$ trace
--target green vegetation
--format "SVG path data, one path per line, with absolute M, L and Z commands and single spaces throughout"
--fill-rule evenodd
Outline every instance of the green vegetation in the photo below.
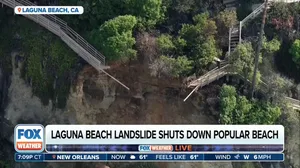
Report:
M 164 54 L 166 54 L 173 53 L 176 48 L 176 47 L 173 42 L 172 40 L 172 36 L 167 34 L 162 34 L 162 35 L 158 37 L 157 41 L 158 45 L 159 48 L 161 53 Z
M 31 42 L 27 44 L 29 44 L 30 45 L 28 49 L 29 50 L 27 60 L 26 77 L 30 80 L 33 87 L 33 93 L 37 94 L 38 96 L 42 97 L 42 101 L 46 104 L 48 100 L 44 100 L 44 95 L 48 95 L 48 90 L 50 82 L 47 81 L 45 71 L 44 73 L 42 65 L 43 61 L 43 49 L 45 49 L 40 47 L 46 45 L 41 43 L 44 42 L 37 38 L 33 38 Z
M 165 8 L 162 4 L 162 0 L 122 0 L 124 1 L 116 0 L 78 0 L 80 1 L 74 0 L 64 0 L 60 1 L 60 5 L 71 5 L 69 4 L 83 6 L 85 10 L 83 15 L 81 15 L 77 18 L 73 16 L 71 17 L 65 17 L 68 22 L 73 24 L 72 26 L 81 31 L 85 33 L 99 27 L 101 25 L 105 22 L 116 17 L 124 15 L 132 15 L 136 17 L 138 22 L 138 27 L 142 29 L 149 29 L 154 27 L 159 22 L 163 21 L 164 17 Z
M 228 57 L 229 61 L 232 65 L 232 71 L 236 72 L 242 76 L 242 77 L 251 81 L 253 75 L 254 67 L 254 50 L 251 42 L 245 42 L 238 45 L 233 53 Z M 275 38 L 269 41 L 264 37 L 263 40 L 261 54 L 259 59 L 259 63 L 262 63 L 262 56 L 264 57 L 273 56 L 275 52 L 276 52 L 280 49 L 281 43 Z M 256 77 L 257 79 L 257 83 L 258 85 L 261 81 L 261 75 L 259 70 Z
M 53 98 L 56 98 L 57 107 L 64 107 L 66 102 L 68 93 L 69 93 L 71 81 L 70 76 L 74 68 L 75 63 L 78 61 L 78 56 L 69 48 L 61 41 L 57 39 L 55 39 L 50 46 L 49 53 L 50 59 L 49 57 L 48 72 L 48 74 L 51 74 L 49 70 L 52 70 L 52 75 L 54 75 L 56 79 L 54 79 L 56 83 L 55 82 L 55 87 L 53 90 Z
M 193 63 L 181 74 L 189 75 L 194 73 L 201 74 L 206 71 L 209 65 L 213 62 L 214 58 L 221 56 L 220 49 L 228 46 L 228 29 L 237 23 L 237 21 L 242 19 L 251 12 L 250 6 L 255 3 L 259 3 L 259 0 L 244 1 L 240 0 L 241 7 L 239 7 L 237 13 L 232 11 L 222 10 L 224 6 L 220 3 L 215 1 L 195 0 L 188 0 L 184 1 L 176 0 L 168 0 L 164 1 L 160 0 L 127 0 L 121 1 L 113 0 L 109 1 L 105 0 L 90 0 L 84 1 L 64 0 L 59 3 L 64 5 L 69 4 L 76 4 L 84 6 L 86 12 L 78 18 L 72 16 L 71 23 L 75 23 L 75 27 L 90 37 L 92 44 L 107 56 L 108 61 L 127 61 L 135 58 L 137 53 L 136 49 L 134 36 L 142 31 L 153 32 L 157 32 L 157 43 L 159 51 L 156 62 L 162 62 L 167 57 L 171 60 L 180 57 L 185 57 Z M 284 3 L 279 3 L 270 9 L 268 16 L 268 20 L 267 31 L 271 27 L 274 32 L 289 32 L 282 34 L 287 34 L 296 26 L 288 18 L 295 18 L 300 11 L 300 4 L 291 5 Z M 253 51 L 248 44 L 243 47 L 239 47 L 240 51 L 236 51 L 236 55 L 246 49 L 248 53 L 242 53 L 245 57 L 231 59 L 238 62 L 237 68 L 244 78 L 251 79 L 253 72 L 253 61 L 252 57 Z M 275 39 L 275 33 L 268 33 L 268 39 L 274 39 L 270 41 L 265 40 L 262 56 L 269 55 L 273 56 L 274 52 L 279 50 L 281 46 L 278 40 Z M 279 37 L 280 41 L 283 38 Z
M 207 0 L 68 0 L 61 0 L 59 5 L 79 5 L 85 8 L 84 14 L 79 16 L 64 16 L 69 25 L 91 42 L 100 52 L 104 54 L 109 62 L 128 62 L 142 55 L 147 55 L 152 58 L 142 62 L 149 65 L 152 76 L 178 78 L 193 74 L 200 75 L 207 71 L 213 62 L 215 57 L 222 57 L 221 49 L 228 47 L 228 30 L 240 20 L 250 13 L 252 4 L 261 0 L 239 0 L 240 6 L 236 12 L 223 10 L 224 6 L 221 1 Z M 76 73 L 75 65 L 78 61 L 76 54 L 59 39 L 33 22 L 21 17 L 9 17 L 16 19 L 13 23 L 8 22 L 9 15 L 6 10 L 0 9 L 0 65 L 6 71 L 11 71 L 11 59 L 10 54 L 16 33 L 20 35 L 22 44 L 21 49 L 23 53 L 19 55 L 24 61 L 23 78 L 33 87 L 33 93 L 41 98 L 42 102 L 46 104 L 51 100 L 56 107 L 64 107 L 70 88 L 72 74 Z M 220 121 L 224 124 L 273 124 L 277 122 L 279 117 L 284 109 L 280 108 L 282 99 L 292 83 L 281 76 L 272 74 L 268 76 L 264 75 L 268 85 L 262 99 L 256 100 L 250 100 L 243 96 L 239 95 L 234 87 L 224 85 L 220 93 L 221 107 Z M 292 4 L 278 3 L 269 10 L 265 33 L 267 37 L 263 39 L 263 45 L 260 58 L 261 65 L 257 77 L 257 83 L 262 82 L 261 74 L 267 74 L 273 69 L 266 66 L 266 62 L 271 62 L 275 53 L 279 51 L 281 60 L 291 59 L 292 63 L 280 62 L 287 70 L 287 74 L 294 73 L 299 79 L 300 53 L 299 27 L 295 18 L 300 14 L 300 3 Z M 258 41 L 251 39 L 258 34 L 254 23 L 250 30 L 244 24 L 243 33 L 243 43 L 238 45 L 235 51 L 228 57 L 229 61 L 233 66 L 233 70 L 239 74 L 245 79 L 252 80 L 254 65 L 254 52 Z M 154 164 L 131 164 L 130 167 L 154 167 Z M 144 43 L 137 44 L 136 36 L 143 33 Z M 289 69 L 296 64 L 298 65 L 298 70 Z M 251 37 L 249 41 L 245 40 L 249 32 Z M 253 165 L 245 163 L 244 167 L 253 167 Z M 268 71 L 262 70 L 261 66 L 265 66 Z M 141 52 L 140 47 L 149 53 Z
M 85 10 L 84 14 L 77 17 L 73 16 L 66 16 L 67 21 L 72 24 L 82 34 L 88 38 L 92 44 L 104 54 L 109 62 L 126 62 L 136 58 L 138 46 L 136 42 L 135 36 L 140 33 L 148 33 L 155 39 L 151 46 L 153 50 L 150 49 L 146 51 L 155 51 L 149 62 L 149 66 L 153 75 L 158 76 L 180 77 L 195 74 L 200 75 L 207 71 L 209 66 L 214 62 L 214 57 L 221 57 L 221 48 L 227 45 L 228 29 L 237 23 L 238 17 L 236 12 L 226 10 L 222 11 L 223 7 L 221 3 L 215 1 L 195 0 L 188 0 L 184 1 L 176 0 L 126 0 L 122 1 L 114 0 L 81 0 L 77 1 L 73 0 L 62 0 L 59 4 L 64 5 L 74 4 L 83 6 Z M 68 93 L 70 82 L 70 74 L 74 68 L 77 58 L 73 52 L 62 42 L 51 35 L 36 25 L 26 23 L 23 27 L 24 19 L 19 19 L 20 23 L 18 29 L 22 37 L 25 62 L 25 68 L 24 75 L 25 79 L 29 81 L 33 88 L 34 93 L 42 98 L 43 102 L 47 103 L 49 99 L 58 100 L 62 99 Z M 247 41 L 237 46 L 234 52 L 229 56 L 229 61 L 233 64 L 233 69 L 246 79 L 251 79 L 253 74 L 254 60 L 254 50 L 253 45 L 256 41 Z M 293 5 L 280 4 L 271 9 L 268 26 L 277 29 L 278 25 L 282 31 L 289 26 L 294 28 L 291 22 L 283 23 L 281 19 L 295 17 L 296 13 L 300 11 L 300 5 Z M 271 57 L 282 47 L 280 42 L 273 33 L 268 39 L 273 39 L 269 42 L 266 37 L 263 42 L 263 48 L 261 54 L 261 58 Z M 245 98 L 232 97 L 228 97 L 228 102 L 235 102 L 232 107 L 228 106 L 229 110 L 235 108 L 244 103 L 248 103 Z M 295 62 L 299 61 L 297 54 L 297 39 L 290 51 L 294 56 Z M 253 0 L 242 4 L 248 7 L 257 0 Z M 257 77 L 257 83 L 261 82 L 259 71 Z M 4 50 L 8 46 L 4 47 L 0 46 L 0 51 Z M 0 17 L 0 22 L 6 18 Z M 0 37 L 0 41 L 6 38 Z M 240 18 L 242 14 L 238 12 Z M 256 107 L 252 104 L 251 108 Z M 283 40 L 279 36 L 278 39 Z M 142 46 L 145 48 L 149 46 Z
M 293 58 L 292 58 L 295 63 L 299 66 L 300 66 L 300 40 L 298 39 L 296 40 L 295 40 L 290 49 L 290 53 L 292 54 Z
M 135 43 L 135 38 L 133 38 L 132 33 L 134 27 L 137 23 L 136 17 L 130 15 L 126 15 L 124 16 L 120 16 L 106 22 L 98 29 L 100 30 L 96 30 L 91 33 L 91 38 L 93 42 L 99 46 L 99 49 L 104 53 L 102 54 L 106 55 L 108 60 L 113 61 L 121 60 L 122 61 L 126 61 L 131 58 L 135 58 L 136 56 L 136 51 L 132 48 Z
M 42 39 L 38 36 L 32 36 L 29 43 L 26 39 L 23 44 L 26 49 L 26 61 L 25 78 L 29 80 L 32 86 L 34 94 L 38 95 L 41 99 L 44 104 L 48 103 L 49 99 L 53 99 L 57 103 L 57 107 L 64 107 L 69 90 L 70 86 L 70 81 L 69 76 L 73 67 L 77 60 L 77 57 L 64 43 L 57 39 L 52 37 L 46 36 L 46 38 Z M 47 41 L 51 40 L 50 46 L 48 46 Z
M 77 58 L 75 54 L 61 41 L 57 39 L 54 39 L 49 48 L 49 53 L 50 59 L 49 57 L 50 65 L 52 66 L 51 68 L 56 71 L 56 75 L 59 77 L 60 77 L 64 76 L 67 71 L 71 69 L 74 64 L 77 60 Z
M 163 20 L 164 16 L 164 9 L 162 6 L 162 0 L 125 0 L 125 9 L 127 9 L 126 15 L 127 14 L 129 14 L 137 17 L 138 23 L 138 27 L 141 28 L 152 28 L 159 22 Z
M 235 25 L 238 21 L 237 20 L 237 16 L 235 11 L 226 10 L 221 12 L 216 16 L 216 21 L 218 29 L 224 28 L 226 28 L 222 30 L 225 30 L 227 32 L 229 29 L 230 28 Z
M 226 47 L 228 46 L 228 42 L 229 34 L 224 32 L 229 32 L 229 29 L 233 27 L 234 25 L 238 23 L 237 19 L 237 15 L 235 11 L 224 10 L 226 11 L 221 11 L 215 18 L 217 29 L 217 31 L 218 43 L 220 47 Z
M 72 71 L 74 71 L 74 66 L 78 60 L 78 56 L 57 37 L 51 34 L 45 30 L 41 28 L 32 22 L 24 18 L 17 18 L 17 25 L 13 25 L 18 28 L 16 28 L 16 32 L 18 32 L 22 39 L 21 42 L 22 53 L 20 55 L 24 57 L 24 62 L 23 66 L 24 68 L 22 73 L 24 78 L 31 84 L 34 94 L 41 98 L 41 100 L 44 104 L 48 104 L 51 99 L 56 108 L 63 108 L 65 105 L 67 97 L 69 93 L 71 82 L 70 76 Z
M 185 76 L 192 68 L 192 61 L 190 61 L 184 56 L 180 56 L 175 59 L 176 58 L 171 58 L 167 56 L 162 55 L 160 58 L 155 61 L 154 62 L 150 67 L 153 76 L 161 77 L 162 76 L 176 77 Z
M 165 20 L 162 24 L 163 30 L 164 30 L 172 34 L 174 33 L 175 34 L 180 30 L 182 26 L 181 25 L 183 24 L 190 23 L 193 21 L 192 17 L 198 14 L 209 11 L 212 15 L 211 17 L 215 16 L 217 13 L 223 9 L 223 4 L 222 6 L 221 1 L 205 0 L 164 0 L 163 5 L 166 9 L 165 16 Z
M 284 75 L 294 79 L 296 83 L 300 83 L 300 78 L 299 74 L 300 72 L 299 65 L 297 62 L 297 60 L 291 51 L 292 46 L 295 42 L 295 40 L 300 38 L 299 16 L 300 10 L 300 3 L 277 3 L 271 7 L 268 12 L 267 25 L 265 31 L 269 38 L 277 37 L 281 40 L 282 45 L 275 59 L 277 68 L 280 72 L 286 74 Z
M 217 27 L 216 26 L 215 22 L 211 19 L 209 19 L 209 15 L 206 13 L 202 13 L 204 14 L 200 14 L 193 17 L 194 24 L 186 24 L 182 25 L 182 29 L 179 32 L 180 37 L 185 40 L 187 45 L 184 48 L 184 55 L 185 55 L 190 59 L 194 61 L 194 65 L 198 70 L 205 69 L 206 66 L 214 60 L 214 57 L 218 57 L 220 56 L 220 52 L 216 45 L 215 36 Z
M 229 62 L 233 65 L 232 70 L 236 72 L 246 79 L 250 80 L 251 81 L 253 75 L 254 65 L 254 51 L 250 42 L 244 42 L 246 43 L 239 44 L 236 48 L 234 52 L 229 56 Z M 261 81 L 260 76 L 260 72 L 258 72 L 257 75 L 257 83 L 260 83 Z
M 223 85 L 220 94 L 221 103 L 221 107 L 220 122 L 223 124 L 273 124 L 277 121 L 281 114 L 281 111 L 279 107 L 273 105 L 268 102 L 263 102 L 255 100 L 251 101 L 244 96 L 239 96 L 236 91 L 236 89 L 232 86 Z
M 78 30 L 83 31 L 83 34 L 88 35 L 91 42 L 94 45 L 106 56 L 108 61 L 127 61 L 136 57 L 135 44 L 135 40 L 133 36 L 140 31 L 147 31 L 151 32 L 157 30 L 162 33 L 157 39 L 160 51 L 158 59 L 163 55 L 172 59 L 178 59 L 178 57 L 186 58 L 193 63 L 181 74 L 201 73 L 205 71 L 211 62 L 212 64 L 214 57 L 220 57 L 220 49 L 216 46 L 217 42 L 215 38 L 217 31 L 216 24 L 214 20 L 214 16 L 209 16 L 207 9 L 219 9 L 218 4 L 211 2 L 190 0 L 187 2 L 183 2 L 175 0 L 169 0 L 165 1 L 159 0 L 127 0 L 121 1 L 111 0 L 113 1 L 101 0 L 97 1 L 93 0 L 75 2 L 74 0 L 63 0 L 60 4 L 76 4 L 84 6 L 86 12 L 78 18 L 69 18 Z M 226 30 L 234 22 L 236 17 L 234 13 L 225 12 L 220 15 L 216 19 L 220 25 L 220 30 L 224 25 Z M 176 14 L 184 15 L 188 17 L 184 22 L 172 19 L 177 18 Z M 165 32 L 163 29 L 167 30 L 169 26 L 174 27 L 170 32 Z
M 279 51 L 279 50 L 281 46 L 281 42 L 276 38 L 271 39 L 273 40 L 267 41 L 266 37 L 263 38 L 262 46 L 262 50 L 263 54 L 268 54 L 273 56 L 274 53 L 278 51 Z
M 265 94 L 266 100 L 270 100 L 273 104 L 284 105 L 285 100 L 284 98 L 286 95 L 291 89 L 293 85 L 293 82 L 289 79 L 285 77 L 283 77 L 278 74 L 270 74 L 264 79 L 268 82 L 267 85 L 266 93 Z
M 293 10 L 291 4 L 280 2 L 278 3 L 275 4 L 277 5 L 273 5 L 268 14 L 268 18 L 267 20 L 269 25 L 270 25 L 274 26 L 275 30 L 277 30 L 281 32 L 281 33 L 288 32 L 293 28 L 293 17 L 297 15 L 295 15 L 293 14 Z M 275 31 L 274 33 L 276 33 Z
M 123 14 L 123 12 L 125 9 L 125 5 L 123 1 L 115 0 L 62 0 L 61 2 L 60 0 L 60 5 L 65 5 L 67 6 L 71 4 L 74 5 L 83 6 L 84 8 L 84 14 L 77 16 L 79 17 L 71 16 L 67 16 L 63 18 L 69 23 L 76 29 L 85 33 L 99 27 L 102 24 L 106 21 Z
M 164 55 L 173 56 L 179 56 L 184 54 L 183 50 L 185 46 L 186 48 L 187 43 L 185 40 L 180 37 L 175 38 L 170 35 L 166 34 L 161 34 L 157 39 L 157 43 L 159 50 L 160 54 Z

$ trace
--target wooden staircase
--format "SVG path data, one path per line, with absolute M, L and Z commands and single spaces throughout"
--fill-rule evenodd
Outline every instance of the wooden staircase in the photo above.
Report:
M 25 17 L 33 21 L 42 26 L 54 34 L 61 38 L 62 41 L 66 43 L 69 47 L 83 59 L 92 66 L 99 71 L 101 71 L 123 86 L 124 87 L 129 90 L 129 88 L 104 70 L 110 67 L 105 65 L 105 56 L 100 53 L 100 52 L 87 42 L 87 41 L 71 28 L 69 27 L 67 23 L 54 15 L 22 15 Z M 35 6 L 37 5 L 27 0 L 0 0 L 0 4 L 1 3 L 13 9 L 17 6 Z
M 229 55 L 234 51 L 236 47 L 240 42 L 240 30 L 238 26 L 234 26 L 233 28 L 230 28 L 229 33 L 229 38 L 228 53 Z
M 241 43 L 242 39 L 242 27 L 249 21 L 253 19 L 259 15 L 263 11 L 265 4 L 266 3 L 263 3 L 246 17 L 241 21 L 237 24 L 231 28 L 230 27 L 229 34 L 229 39 L 228 54 L 230 55 L 235 49 L 238 44 Z M 269 2 L 268 5 L 272 3 L 270 2 Z
M 201 76 L 197 79 L 191 82 L 187 85 L 189 89 L 190 88 L 194 87 L 194 88 L 190 94 L 183 100 L 186 101 L 190 95 L 194 92 L 198 90 L 198 88 L 202 87 L 228 74 L 237 74 L 233 72 L 228 72 L 228 66 L 227 61 L 221 60 L 221 67 L 217 68 L 214 69 Z M 242 37 L 242 27 L 249 21 L 253 19 L 259 15 L 263 10 L 265 6 L 265 2 L 259 6 L 257 8 L 241 21 L 230 29 L 229 32 L 229 37 L 228 54 L 227 56 L 231 54 L 242 40 L 241 35 Z M 224 0 L 223 3 L 226 7 L 226 10 L 232 10 L 232 6 L 236 5 L 236 0 Z M 288 101 L 293 101 L 295 102 L 290 103 L 293 104 L 295 108 L 300 108 L 300 101 L 298 100 L 294 100 L 295 99 Z M 300 0 L 285 0 L 282 2 L 289 3 L 299 2 Z M 272 3 L 281 1 L 283 0 L 269 0 L 268 7 L 269 8 Z

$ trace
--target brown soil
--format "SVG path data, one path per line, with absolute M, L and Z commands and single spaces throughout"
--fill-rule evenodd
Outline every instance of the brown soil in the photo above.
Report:
M 182 86 L 182 80 L 166 78 L 160 79 L 150 76 L 146 67 L 138 65 L 125 65 L 121 66 L 116 66 L 108 70 L 109 73 L 121 81 L 131 89 L 128 91 L 120 85 L 109 79 L 110 86 L 116 88 L 116 97 L 107 110 L 99 109 L 90 100 L 82 98 L 84 105 L 80 103 L 71 103 L 77 114 L 80 113 L 81 116 L 84 110 L 84 116 L 96 116 L 94 117 L 83 117 L 79 123 L 114 124 L 216 124 L 217 122 L 215 118 L 210 114 L 210 110 L 207 107 L 206 98 L 211 97 L 216 97 L 215 95 L 217 91 L 214 87 L 202 89 L 203 93 L 193 96 L 185 102 L 183 102 L 184 97 L 187 96 L 190 90 L 186 91 Z M 84 81 L 99 78 L 94 70 L 90 68 L 86 68 L 79 76 L 79 81 L 77 81 L 83 85 L 83 95 L 89 94 L 92 99 L 98 95 L 92 95 L 104 92 L 98 92 L 95 84 L 92 82 L 86 82 Z M 215 165 L 206 163 L 158 163 L 159 168 L 189 168 L 224 167 L 231 167 L 231 163 L 219 165 Z M 108 165 L 112 168 L 121 168 L 125 166 L 125 163 L 112 163 Z M 76 92 L 80 93 L 77 88 Z M 98 87 L 100 90 L 104 88 Z M 103 78 L 103 73 L 101 78 Z
M 97 116 L 97 123 L 110 124 L 211 124 L 216 123 L 216 120 L 211 117 L 206 115 L 205 110 L 201 111 L 194 106 L 193 99 L 183 102 L 184 97 L 189 93 L 182 88 L 182 83 L 180 79 L 174 79 L 166 78 L 160 79 L 150 76 L 145 67 L 138 65 L 122 65 L 109 70 L 108 72 L 124 83 L 124 84 L 131 89 L 128 91 L 120 85 L 116 83 L 116 92 L 117 94 L 116 99 L 109 108 L 105 111 L 106 115 L 102 113 Z M 97 97 L 97 94 L 102 92 L 97 91 L 94 84 L 90 80 L 94 77 L 90 76 L 95 73 L 93 69 L 88 68 L 82 73 L 84 79 L 89 79 L 90 82 L 84 82 L 83 85 L 84 92 L 92 97 Z M 197 102 L 201 107 L 201 103 L 204 107 L 205 102 Z

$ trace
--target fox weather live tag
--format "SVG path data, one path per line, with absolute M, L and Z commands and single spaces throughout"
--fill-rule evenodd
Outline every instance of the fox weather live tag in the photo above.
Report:
M 24 153 L 25 152 L 43 152 L 44 150 L 44 129 L 43 125 L 37 124 L 20 124 L 16 126 L 14 131 L 15 149 L 18 152 Z

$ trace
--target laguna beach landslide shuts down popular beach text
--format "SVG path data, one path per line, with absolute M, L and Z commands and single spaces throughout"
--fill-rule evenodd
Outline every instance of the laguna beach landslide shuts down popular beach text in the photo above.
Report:
M 278 130 L 235 130 L 193 130 L 185 130 L 187 131 L 179 130 L 158 130 L 160 131 L 152 130 L 121 130 L 117 131 L 107 130 L 84 130 L 86 131 L 78 130 L 55 130 L 57 131 L 51 130 L 51 138 L 54 139 L 180 139 L 184 138 L 191 139 L 279 139 L 279 134 Z

